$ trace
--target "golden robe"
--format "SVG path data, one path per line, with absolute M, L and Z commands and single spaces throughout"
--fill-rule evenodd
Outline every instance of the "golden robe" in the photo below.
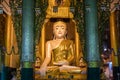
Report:
M 56 64 L 58 61 L 62 61 L 66 60 L 70 63 L 68 64 L 72 64 L 74 62 L 73 58 L 74 60 L 74 45 L 72 40 L 63 40 L 58 47 L 52 50 L 52 65 L 55 61 Z

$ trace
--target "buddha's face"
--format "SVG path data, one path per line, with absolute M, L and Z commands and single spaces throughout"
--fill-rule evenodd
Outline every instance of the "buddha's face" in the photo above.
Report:
M 59 21 L 55 23 L 54 23 L 53 27 L 53 31 L 55 38 L 62 39 L 60 38 L 65 38 L 67 32 L 66 28 L 67 30 L 66 24 L 64 22 L 60 21 Z

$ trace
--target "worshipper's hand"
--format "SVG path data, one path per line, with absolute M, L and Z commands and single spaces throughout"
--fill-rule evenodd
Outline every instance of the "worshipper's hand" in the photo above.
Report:
M 112 76 L 112 72 L 108 69 L 110 68 L 107 67 L 104 73 L 106 74 L 104 75 L 108 78 L 106 79 L 112 80 L 113 74 Z

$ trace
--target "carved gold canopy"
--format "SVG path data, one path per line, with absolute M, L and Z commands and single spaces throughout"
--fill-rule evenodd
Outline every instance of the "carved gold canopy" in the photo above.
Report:
M 48 5 L 46 18 L 52 18 L 50 17 L 55 18 L 59 18 L 57 17 L 62 18 L 73 18 L 73 15 L 70 11 L 70 0 L 61 0 L 61 2 L 58 2 L 58 0 L 49 0 Z

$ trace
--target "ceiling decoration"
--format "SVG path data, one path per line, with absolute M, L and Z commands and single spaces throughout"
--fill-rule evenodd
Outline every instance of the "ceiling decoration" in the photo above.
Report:
M 9 2 L 12 1 L 20 1 L 18 0 L 0 0 L 0 6 L 1 4 L 4 10 L 7 14 L 11 15 L 11 11 L 9 6 Z M 104 3 L 106 1 L 110 2 L 109 1 L 111 2 L 110 7 L 110 11 L 112 11 L 113 12 L 118 5 L 116 4 L 119 4 L 120 6 L 120 0 L 100 0 L 98 1 Z M 36 0 L 36 2 L 38 5 L 41 0 Z M 56 1 L 59 5 L 60 1 L 60 0 L 56 0 Z M 81 1 L 84 2 L 82 1 L 84 0 L 79 0 L 81 3 Z M 49 1 L 47 0 L 42 0 L 44 1 Z M 74 0 L 75 1 L 79 1 L 77 0 Z M 72 1 L 74 1 L 72 0 L 70 0 Z

